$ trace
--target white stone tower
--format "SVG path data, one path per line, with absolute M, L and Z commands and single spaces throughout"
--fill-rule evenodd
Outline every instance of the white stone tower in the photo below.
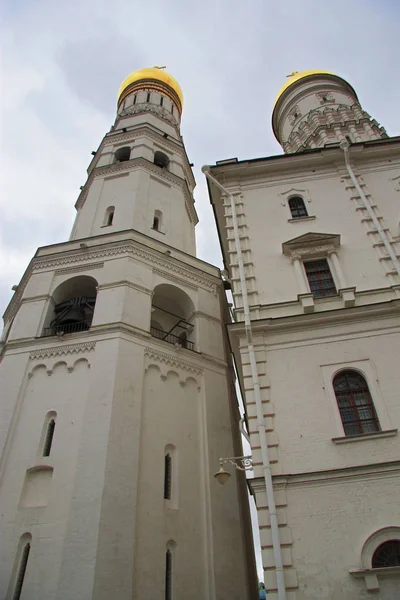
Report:
M 214 208 L 226 268 L 232 283 L 236 321 L 228 327 L 245 395 L 256 476 L 250 483 L 256 498 L 268 598 L 280 600 L 342 600 L 367 599 L 374 590 L 380 600 L 393 600 L 400 595 L 400 514 L 399 503 L 400 445 L 398 431 L 400 427 L 399 372 L 400 340 L 400 137 L 388 138 L 383 129 L 362 110 L 352 87 L 340 77 L 321 71 L 296 72 L 280 90 L 273 113 L 273 129 L 286 154 L 250 160 L 222 160 L 208 170 L 210 198 Z
M 2 360 L 0 507 L 0 597 L 9 600 L 97 600 L 115 598 L 121 600 L 254 599 L 255 575 L 245 481 L 240 475 L 229 489 L 217 485 L 212 477 L 220 456 L 242 455 L 232 366 L 224 328 L 228 311 L 219 270 L 195 258 L 195 227 L 197 220 L 192 193 L 195 183 L 179 130 L 183 99 L 179 84 L 162 69 L 152 68 L 132 73 L 121 85 L 116 123 L 102 141 L 88 169 L 88 177 L 76 204 L 77 216 L 69 242 L 40 248 L 30 263 L 5 314 Z

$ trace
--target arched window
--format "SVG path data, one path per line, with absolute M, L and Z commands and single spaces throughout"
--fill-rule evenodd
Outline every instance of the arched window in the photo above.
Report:
M 368 386 L 366 381 L 362 375 L 356 371 L 352 370 L 342 371 L 336 375 L 333 381 L 333 385 L 344 429 L 345 435 L 357 435 L 367 433 L 380 431 L 380 427 L 379 422 Z
M 56 422 L 54 418 L 49 421 L 49 422 L 47 426 L 46 436 L 45 437 L 42 457 L 46 457 L 50 456 L 50 453 L 54 435 L 55 427 Z
M 128 147 L 122 147 L 115 151 L 115 158 L 116 162 L 121 162 L 128 161 L 130 160 L 130 156 L 131 148 L 127 146 Z
M 111 226 L 113 223 L 114 216 L 115 212 L 115 207 L 113 206 L 111 206 L 106 209 L 104 218 L 103 223 L 103 227 Z
M 31 534 L 27 533 L 21 536 L 12 578 L 10 585 L 11 591 L 7 597 L 9 597 L 13 600 L 19 600 L 21 596 L 23 586 L 27 568 L 31 544 Z
M 306 217 L 308 216 L 307 210 L 303 198 L 300 196 L 293 196 L 288 201 L 291 214 L 292 218 L 294 219 Z
M 170 160 L 168 156 L 163 152 L 157 150 L 154 154 L 154 164 L 162 168 L 168 168 Z
M 171 500 L 172 482 L 172 459 L 171 454 L 167 453 L 164 460 L 164 499 Z
M 385 542 L 378 546 L 374 553 L 372 557 L 372 568 L 399 567 L 400 565 L 400 539 L 394 539 Z

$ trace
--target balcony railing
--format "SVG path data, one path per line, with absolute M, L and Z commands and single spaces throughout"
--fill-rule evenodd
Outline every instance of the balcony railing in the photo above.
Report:
M 150 331 L 152 336 L 156 338 L 167 342 L 176 345 L 176 344 L 181 346 L 194 352 L 195 348 L 194 343 L 183 338 L 179 336 L 163 331 L 151 326 Z
M 91 323 L 88 321 L 80 321 L 73 323 L 68 323 L 57 325 L 47 328 L 43 329 L 42 337 L 47 337 L 56 335 L 60 335 L 79 332 L 89 330 Z

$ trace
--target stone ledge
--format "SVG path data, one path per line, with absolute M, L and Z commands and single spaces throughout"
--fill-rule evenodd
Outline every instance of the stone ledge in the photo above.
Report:
M 364 578 L 366 586 L 368 591 L 378 591 L 380 586 L 379 585 L 378 577 L 396 576 L 400 576 L 400 566 L 395 566 L 393 567 L 388 567 L 365 569 L 355 569 L 348 571 L 352 576 L 356 578 Z
M 392 430 L 386 430 L 373 433 L 339 437 L 335 438 L 332 438 L 332 440 L 335 444 L 339 444 L 355 442 L 369 440 L 377 438 L 381 438 L 392 437 L 397 435 L 398 431 L 396 428 Z
M 298 222 L 302 222 L 314 220 L 316 219 L 316 217 L 311 215 L 306 217 L 301 217 L 288 219 L 289 224 L 290 223 Z

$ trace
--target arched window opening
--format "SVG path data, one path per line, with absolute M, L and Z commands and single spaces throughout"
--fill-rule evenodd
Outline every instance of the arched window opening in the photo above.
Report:
M 380 431 L 380 426 L 369 389 L 366 381 L 362 375 L 356 371 L 352 370 L 342 371 L 336 375 L 333 381 L 333 385 L 341 417 L 344 430 L 346 436 L 355 435 Z
M 172 482 L 172 459 L 171 454 L 167 453 L 164 460 L 164 499 L 171 500 Z
M 169 157 L 164 153 L 160 151 L 156 151 L 154 154 L 154 164 L 162 168 L 168 168 L 170 161 Z
M 153 223 L 152 228 L 153 229 L 157 231 L 161 231 L 162 229 L 162 215 L 161 211 L 157 210 L 154 213 L 153 219 Z
M 103 223 L 103 227 L 111 226 L 113 223 L 114 216 L 115 212 L 115 207 L 113 206 L 111 206 L 106 209 L 104 218 Z
M 301 196 L 293 196 L 288 201 L 291 214 L 292 218 L 295 219 L 309 216 L 303 199 Z
M 21 537 L 20 541 L 13 573 L 11 586 L 11 593 L 9 597 L 13 600 L 20 600 L 24 583 L 27 568 L 31 545 L 31 534 L 25 534 Z
M 97 282 L 94 278 L 87 276 L 79 276 L 67 280 L 58 287 L 53 294 L 54 303 L 46 320 L 49 325 L 43 329 L 43 336 L 61 335 L 72 333 L 85 331 L 89 329 L 91 325 L 96 301 L 97 291 Z
M 151 333 L 153 337 L 175 345 L 181 347 L 191 350 L 195 349 L 193 340 L 194 336 L 194 326 L 191 322 L 194 312 L 194 306 L 188 295 L 180 289 L 172 285 L 166 284 L 161 284 L 154 289 L 152 304 Z
M 400 565 L 400 539 L 395 539 L 384 542 L 380 545 L 375 551 L 372 558 L 372 568 L 399 567 Z
M 131 148 L 128 146 L 124 147 L 122 147 L 116 150 L 115 155 L 115 161 L 118 162 L 122 162 L 129 161 L 130 159 Z
M 172 600 L 172 554 L 170 550 L 171 549 L 167 549 L 165 557 L 165 600 Z
M 43 452 L 42 457 L 46 457 L 50 456 L 50 453 L 52 445 L 54 435 L 55 427 L 55 419 L 51 419 L 49 423 L 48 423 L 46 435 L 44 443 Z

